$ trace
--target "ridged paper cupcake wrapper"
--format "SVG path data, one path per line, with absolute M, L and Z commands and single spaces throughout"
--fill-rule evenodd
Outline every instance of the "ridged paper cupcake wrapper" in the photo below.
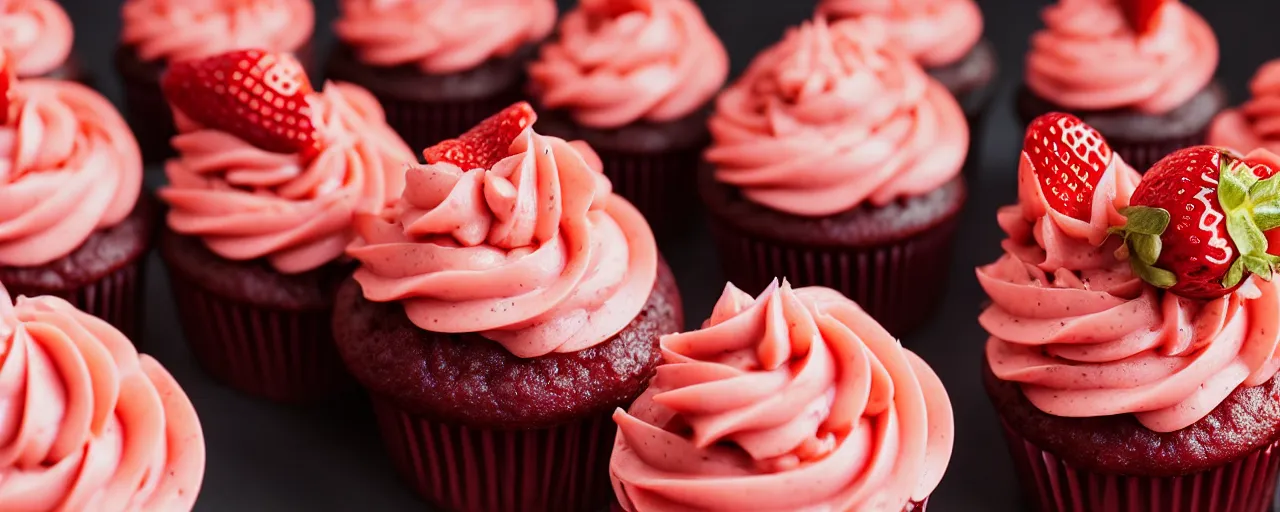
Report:
M 725 278 L 750 293 L 760 293 L 772 280 L 785 278 L 794 286 L 823 286 L 835 289 L 855 301 L 895 336 L 901 336 L 917 325 L 936 308 L 945 292 L 956 225 L 954 217 L 913 236 L 890 244 L 863 247 L 825 248 L 794 246 L 744 233 L 713 219 L 712 228 Z
M 1235 461 L 1206 471 L 1177 477 L 1154 477 L 1128 476 L 1099 473 L 1072 467 L 1053 454 L 1039 448 L 1005 425 L 1006 438 L 1022 484 L 1032 509 L 1042 512 L 1268 512 L 1272 510 L 1277 474 L 1280 470 L 1279 442 L 1266 446 Z
M 514 88 L 483 98 L 445 102 L 425 102 L 399 99 L 385 95 L 377 95 L 386 113 L 388 124 L 399 134 L 417 155 L 423 150 L 445 139 L 455 138 L 483 121 L 523 98 L 519 88 Z
M 928 497 L 924 501 L 917 503 L 910 503 L 904 508 L 903 512 L 927 512 L 927 507 L 929 499 Z M 628 512 L 616 500 L 610 507 L 611 512 Z
M 700 162 L 701 148 L 653 154 L 643 154 L 613 151 L 604 151 L 596 148 L 603 163 L 605 173 L 612 183 L 613 191 L 630 201 L 646 218 L 657 236 L 662 237 L 676 233 L 681 229 L 692 224 L 689 217 L 697 213 L 696 207 L 700 204 L 696 193 L 697 172 Z
M 208 373 L 225 384 L 245 393 L 279 402 L 292 403 L 309 402 L 329 398 L 353 384 L 343 365 L 332 339 L 330 310 L 291 311 L 267 309 L 226 299 L 202 288 L 171 270 L 170 276 L 177 309 L 185 336 L 195 357 Z
M 145 254 L 134 261 L 95 281 L 74 289 L 58 291 L 27 289 L 19 287 L 9 287 L 8 291 L 15 297 L 19 295 L 49 295 L 63 298 L 76 307 L 113 325 L 135 343 L 140 343 L 142 331 L 141 307 L 143 299 L 145 268 Z
M 617 428 L 608 414 L 597 415 L 574 423 L 547 428 L 527 430 L 486 430 L 432 421 L 407 412 L 386 398 L 374 395 L 372 402 L 384 442 L 394 465 L 403 478 L 426 500 L 446 510 L 474 512 L 598 512 L 605 509 L 614 495 L 607 472 Z
M 1115 153 L 1120 155 L 1126 163 L 1141 173 L 1145 172 L 1166 156 L 1180 149 L 1206 144 L 1207 132 L 1202 132 L 1192 136 L 1183 138 L 1148 142 L 1133 142 L 1108 139 L 1110 145 Z

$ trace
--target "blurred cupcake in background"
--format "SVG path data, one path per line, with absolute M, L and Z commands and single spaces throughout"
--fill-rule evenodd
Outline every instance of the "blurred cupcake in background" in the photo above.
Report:
M 143 168 L 138 146 L 127 124 L 107 99 L 80 83 L 46 79 L 13 79 L 9 65 L 17 61 L 7 60 L 0 67 L 0 140 L 0 279 L 14 294 L 59 296 L 112 324 L 136 340 L 141 334 L 140 313 L 142 309 L 145 256 L 151 246 L 155 223 L 153 202 L 142 194 Z
M 171 113 L 160 88 L 161 77 L 168 63 L 214 55 L 237 49 L 257 48 L 277 52 L 290 52 L 309 69 L 312 62 L 311 40 L 315 22 L 314 6 L 311 0 L 125 0 L 122 9 L 122 28 L 120 45 L 115 56 L 115 65 L 123 80 L 126 117 L 137 134 L 145 159 L 149 163 L 158 162 L 173 154 L 168 140 L 176 133 Z
M 1211 27 L 1199 14 L 1180 1 L 1100 0 L 1066 0 L 1045 8 L 1042 15 L 1046 26 L 1032 37 L 1024 82 L 1017 95 L 1016 107 L 1024 126 L 1041 115 L 1056 111 L 1072 113 L 1101 132 L 1127 163 L 1142 172 L 1176 149 L 1204 144 L 1213 117 L 1226 107 L 1226 93 L 1214 79 L 1219 60 L 1219 45 Z
M 423 148 L 456 136 L 523 97 L 526 80 L 525 66 L 535 53 L 535 47 L 553 31 L 557 10 L 554 0 L 493 0 L 473 1 L 419 0 L 340 0 L 340 15 L 333 27 L 339 41 L 327 64 L 327 78 L 359 84 L 372 92 L 385 108 L 389 123 L 414 148 Z
M 1225 110 L 1216 117 L 1209 131 L 1208 144 L 1230 148 L 1242 153 L 1246 153 L 1261 148 L 1280 154 L 1280 60 L 1273 60 L 1260 67 L 1249 85 L 1252 98 L 1239 107 Z
M 72 55 L 74 31 L 70 18 L 60 5 L 54 0 L 9 0 L 0 5 L 0 46 L 7 50 L 14 62 L 14 69 L 20 78 L 38 77 L 74 81 L 89 84 L 90 80 L 88 73 Z
M 662 337 L 663 360 L 649 388 L 628 411 L 616 410 L 614 420 L 620 426 L 609 470 L 620 509 L 630 512 L 705 511 L 709 512 L 826 510 L 904 512 L 922 511 L 949 464 L 954 441 L 954 417 L 950 400 L 938 377 L 921 358 L 906 349 L 854 303 L 831 288 L 797 288 L 775 282 L 756 299 L 729 284 L 702 329 Z
M 729 62 L 725 48 L 707 24 L 697 5 L 689 0 L 584 0 L 561 21 L 556 39 L 547 43 L 529 69 L 531 94 L 544 116 L 538 128 L 545 133 L 570 140 L 584 140 L 598 153 L 615 190 L 638 207 L 660 236 L 678 226 L 686 226 L 690 207 L 696 204 L 696 170 L 709 140 L 706 123 L 712 100 L 727 78 Z
M 785 276 L 798 285 L 831 287 L 855 300 L 896 336 L 920 324 L 939 303 L 946 287 L 953 237 L 966 192 L 962 172 L 969 143 L 968 126 L 957 100 L 888 40 L 887 26 L 876 17 L 830 23 L 821 17 L 789 31 L 782 42 L 760 54 L 738 81 L 721 94 L 710 123 L 713 142 L 705 157 L 709 165 L 700 172 L 699 189 L 712 221 L 711 226 L 726 277 L 751 292 L 762 290 L 777 276 Z
M 326 398 L 349 383 L 333 345 L 329 322 L 335 288 L 352 270 L 342 252 L 353 236 L 351 225 L 355 212 L 377 212 L 401 194 L 405 162 L 416 161 L 412 152 L 385 123 L 381 108 L 369 92 L 355 85 L 329 82 L 322 92 L 314 92 L 299 63 L 287 54 L 246 49 L 171 65 L 162 82 L 180 132 L 172 141 L 178 155 L 165 164 L 169 183 L 158 194 L 170 206 L 159 249 L 168 269 L 183 330 L 198 361 L 218 380 L 247 393 L 287 403 Z M 262 92 L 241 96 L 254 82 L 264 85 Z

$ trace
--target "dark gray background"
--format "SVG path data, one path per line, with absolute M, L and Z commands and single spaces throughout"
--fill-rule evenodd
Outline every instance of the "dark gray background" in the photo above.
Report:
M 159 358 L 176 375 L 196 405 L 205 430 L 209 455 L 207 472 L 197 510 L 372 510 L 381 511 L 425 509 L 425 505 L 400 484 L 385 458 L 372 425 L 358 402 L 310 408 L 286 408 L 245 397 L 211 382 L 191 360 L 175 320 L 169 293 L 156 261 L 150 273 L 147 333 L 139 345 Z M 980 0 L 986 17 L 986 36 L 998 46 L 1002 67 L 1002 89 L 990 112 L 992 119 L 984 136 L 983 161 L 964 216 L 945 307 L 903 342 L 921 354 L 942 376 L 955 406 L 957 425 L 956 452 L 946 476 L 930 503 L 933 512 L 1019 510 L 1015 480 L 999 436 L 997 423 L 979 382 L 981 347 L 986 337 L 975 321 L 984 297 L 973 276 L 973 268 L 997 258 L 1001 235 L 995 221 L 995 209 L 1014 200 L 1017 150 L 1022 136 L 1010 109 L 1010 91 L 1020 75 L 1027 38 L 1040 24 L 1037 14 L 1047 0 Z M 1237 102 L 1245 96 L 1247 80 L 1259 64 L 1280 54 L 1280 34 L 1274 27 L 1280 16 L 1280 3 L 1269 0 L 1194 0 L 1190 3 L 1205 15 L 1219 33 L 1223 57 L 1219 74 Z M 809 17 L 815 0 L 701 0 L 708 19 L 731 52 L 735 74 L 760 50 L 778 40 L 784 29 Z M 119 28 L 119 0 L 63 0 L 77 28 L 76 50 L 96 75 L 103 90 L 118 102 L 120 89 L 110 63 Z M 702 322 L 723 285 L 709 245 L 696 235 L 681 247 L 665 250 L 680 279 L 691 326 Z M 335 14 L 335 0 L 317 0 L 317 49 L 328 48 L 331 38 L 328 27 Z M 574 2 L 560 0 L 562 10 Z

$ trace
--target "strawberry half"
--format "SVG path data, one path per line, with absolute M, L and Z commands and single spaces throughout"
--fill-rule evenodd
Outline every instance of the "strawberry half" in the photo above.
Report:
M 479 168 L 488 169 L 507 156 L 511 145 L 522 132 L 536 121 L 537 116 L 532 107 L 526 102 L 519 102 L 488 118 L 456 139 L 447 139 L 423 151 L 426 162 L 430 164 L 445 162 L 453 164 L 464 170 L 469 170 Z
M 1160 9 L 1168 0 L 1121 0 L 1121 6 L 1127 21 L 1137 34 L 1143 35 L 1151 31 L 1155 24 L 1156 15 Z
M 1055 112 L 1038 117 L 1028 127 L 1024 141 L 1023 150 L 1029 157 L 1038 182 L 1050 207 L 1060 213 L 1082 221 L 1088 221 L 1092 211 L 1092 201 L 1095 188 L 1113 160 L 1113 152 L 1099 132 L 1073 115 Z
M 1149 283 L 1188 298 L 1211 299 L 1231 293 L 1251 273 L 1270 280 L 1280 258 L 1267 253 L 1268 242 L 1264 232 L 1280 227 L 1280 178 L 1275 178 L 1276 170 L 1264 164 L 1244 160 L 1227 150 L 1210 146 L 1198 146 L 1177 151 L 1161 160 L 1145 175 L 1132 196 L 1130 206 L 1121 212 L 1127 217 L 1127 225 L 1117 230 L 1125 235 L 1131 265 L 1137 275 Z
M 193 120 L 205 126 L 232 133 L 253 145 L 268 151 L 283 153 L 301 153 L 306 160 L 320 152 L 321 144 L 311 117 L 312 113 L 307 97 L 314 92 L 302 66 L 289 54 L 247 48 L 210 57 L 174 63 L 170 65 L 162 80 L 162 89 L 171 105 Z

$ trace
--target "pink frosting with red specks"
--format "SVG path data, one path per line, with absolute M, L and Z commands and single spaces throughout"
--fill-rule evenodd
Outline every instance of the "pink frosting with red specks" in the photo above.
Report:
M 1158 12 L 1151 31 L 1141 37 L 1130 27 L 1117 0 L 1066 0 L 1045 9 L 1042 15 L 1047 26 L 1033 36 L 1027 61 L 1026 84 L 1036 94 L 1064 108 L 1089 110 L 1132 109 L 1149 113 L 1164 113 L 1182 105 L 1210 83 L 1218 65 L 1219 47 L 1212 29 L 1201 16 L 1177 0 L 1168 2 Z
M 893 44 L 908 52 L 925 67 L 942 67 L 957 62 L 971 51 L 981 38 L 983 27 L 982 12 L 974 0 L 824 0 L 819 4 L 818 11 L 832 19 L 842 19 L 852 17 L 877 16 L 885 19 L 889 25 Z
M 314 29 L 314 7 L 311 0 L 126 0 L 122 8 L 122 43 L 136 49 L 138 55 L 143 61 L 195 59 L 238 49 L 253 48 L 284 52 L 297 51 L 309 41 Z
M 1259 148 L 1264 148 L 1273 153 L 1280 152 L 1280 60 L 1273 60 L 1263 65 L 1257 72 L 1250 84 L 1250 89 L 1253 97 L 1240 107 L 1226 110 L 1217 116 L 1211 126 L 1208 137 L 1209 144 L 1231 148 L 1244 153 Z
M 568 111 L 579 124 L 596 128 L 615 128 L 640 121 L 657 122 L 672 121 L 689 115 L 706 105 L 725 83 L 729 69 L 728 53 L 707 23 L 697 5 L 689 0 L 582 0 L 579 8 L 567 14 L 559 26 L 559 39 L 543 46 L 540 58 L 529 69 L 533 92 L 544 107 Z
M 342 0 L 341 15 L 334 25 L 335 34 L 347 45 L 353 48 L 361 61 L 374 66 L 389 67 L 413 65 L 427 73 L 446 74 L 474 69 L 490 59 L 510 56 L 523 46 L 541 41 L 553 30 L 558 10 L 553 0 Z
M 0 45 L 8 51 L 13 59 L 15 72 L 21 77 L 35 77 L 50 73 L 65 63 L 72 50 L 74 31 L 69 17 L 59 4 L 52 0 L 9 0 L 0 5 Z
M 609 469 L 620 504 L 628 511 L 900 511 L 927 498 L 938 485 L 949 462 L 954 440 L 954 420 L 950 401 L 938 377 L 919 357 L 907 350 L 854 303 L 833 290 L 817 287 L 796 289 L 775 283 L 756 300 L 729 284 L 703 329 L 661 338 L 664 360 L 649 388 L 626 413 L 619 409 L 613 417 L 620 427 Z
M 760 55 L 741 79 L 722 94 L 710 122 L 713 144 L 706 154 L 719 181 L 737 187 L 750 200 L 773 209 L 795 215 L 820 217 L 847 211 L 867 201 L 879 207 L 896 199 L 930 193 L 958 175 L 967 155 L 969 132 L 964 114 L 952 95 L 923 71 L 913 60 L 889 47 L 886 26 L 876 18 L 844 21 L 829 25 L 821 18 L 790 31 L 781 43 Z
M 362 264 L 355 274 L 366 298 L 376 302 L 401 302 L 410 321 L 424 330 L 443 333 L 478 333 L 523 358 L 580 351 L 606 341 L 630 324 L 647 303 L 655 284 L 658 255 L 650 227 L 636 209 L 611 191 L 611 186 L 598 167 L 598 158 L 584 145 L 575 146 L 558 138 L 538 135 L 530 127 L 510 145 L 509 155 L 489 168 L 463 169 L 446 162 L 409 168 L 401 200 L 381 217 L 361 216 L 355 225 L 359 238 L 347 251 Z
M 1117 158 L 1101 179 L 1093 198 L 1093 210 L 1088 222 L 1075 219 L 1049 209 L 1025 152 L 1019 168 L 1019 205 L 1002 208 L 997 218 L 1007 235 L 1001 260 L 977 270 L 978 279 L 993 302 L 978 319 L 991 335 L 986 347 L 987 362 L 998 379 L 1019 383 L 1026 397 L 1041 411 L 1062 417 L 1096 417 L 1131 413 L 1148 429 L 1163 433 L 1182 429 L 1205 417 L 1238 386 L 1257 386 L 1272 378 L 1280 366 L 1280 314 L 1280 283 L 1252 278 L 1236 292 L 1214 301 L 1195 301 L 1160 291 L 1140 280 L 1115 253 L 1122 241 L 1107 235 L 1107 229 L 1125 223 L 1118 210 L 1126 206 L 1140 176 Z
M 275 153 L 259 148 L 227 132 L 205 128 L 176 112 L 179 134 L 171 142 L 179 154 L 165 164 L 170 184 L 160 190 L 159 196 L 171 206 L 167 219 L 169 228 L 180 234 L 200 237 L 209 249 L 225 259 L 243 261 L 263 258 L 279 272 L 291 274 L 312 270 L 339 258 L 352 238 L 353 215 L 358 212 L 375 212 L 392 203 L 404 188 L 404 165 L 415 161 L 413 153 L 385 122 L 385 114 L 376 99 L 365 89 L 345 83 L 329 83 L 322 92 L 310 96 L 313 118 L 323 140 L 324 151 L 307 162 L 298 154 Z
M 18 82 L 14 88 L 16 122 L 0 127 L 0 266 L 37 266 L 65 257 L 81 246 L 94 231 L 111 227 L 125 219 L 135 206 L 142 189 L 142 160 L 136 140 L 125 122 L 108 100 L 81 84 L 43 79 L 30 79 Z
M 206 454 L 202 429 L 194 407 L 172 376 L 151 357 L 138 354 L 131 342 L 112 326 L 54 297 L 18 298 L 15 305 L 0 285 L 0 501 L 6 510 L 173 511 L 192 509 L 203 480 Z

